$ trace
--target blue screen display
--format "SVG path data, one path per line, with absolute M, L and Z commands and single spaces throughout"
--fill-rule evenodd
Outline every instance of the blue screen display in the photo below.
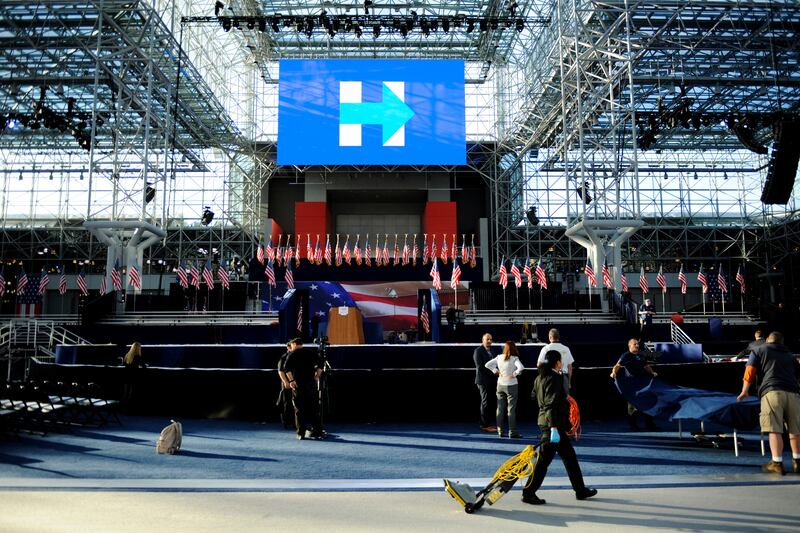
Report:
M 464 62 L 453 60 L 281 60 L 279 66 L 278 165 L 355 164 L 431 164 L 454 165 L 466 163 L 465 106 L 464 91 Z

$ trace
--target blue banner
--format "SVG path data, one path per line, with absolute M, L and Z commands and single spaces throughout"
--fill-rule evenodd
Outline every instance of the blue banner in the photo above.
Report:
M 466 163 L 466 146 L 463 60 L 281 60 L 279 77 L 278 165 L 355 164 L 428 164 L 457 165 Z

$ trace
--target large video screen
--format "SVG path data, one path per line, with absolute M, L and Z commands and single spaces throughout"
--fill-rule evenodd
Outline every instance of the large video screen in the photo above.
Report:
M 447 60 L 281 60 L 279 67 L 278 165 L 354 164 L 434 164 L 453 165 L 466 163 L 466 147 L 463 61 Z

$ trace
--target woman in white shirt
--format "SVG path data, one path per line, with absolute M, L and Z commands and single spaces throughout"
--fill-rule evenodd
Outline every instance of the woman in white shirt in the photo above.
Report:
M 518 396 L 518 383 L 517 376 L 525 369 L 519 358 L 519 353 L 514 342 L 508 341 L 504 345 L 503 353 L 484 365 L 498 376 L 496 422 L 498 434 L 502 439 L 506 413 L 508 418 L 509 438 L 522 438 L 522 435 L 518 433 L 516 423 L 516 407 Z

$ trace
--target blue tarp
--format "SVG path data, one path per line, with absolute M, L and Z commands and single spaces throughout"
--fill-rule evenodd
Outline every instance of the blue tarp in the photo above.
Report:
M 748 398 L 738 403 L 736 395 L 727 393 L 675 386 L 657 378 L 633 377 L 625 373 L 620 373 L 616 381 L 616 386 L 624 398 L 643 412 L 655 417 L 673 420 L 684 420 L 688 419 L 714 422 L 724 426 L 742 430 L 751 429 L 757 425 L 760 403 L 757 398 Z

